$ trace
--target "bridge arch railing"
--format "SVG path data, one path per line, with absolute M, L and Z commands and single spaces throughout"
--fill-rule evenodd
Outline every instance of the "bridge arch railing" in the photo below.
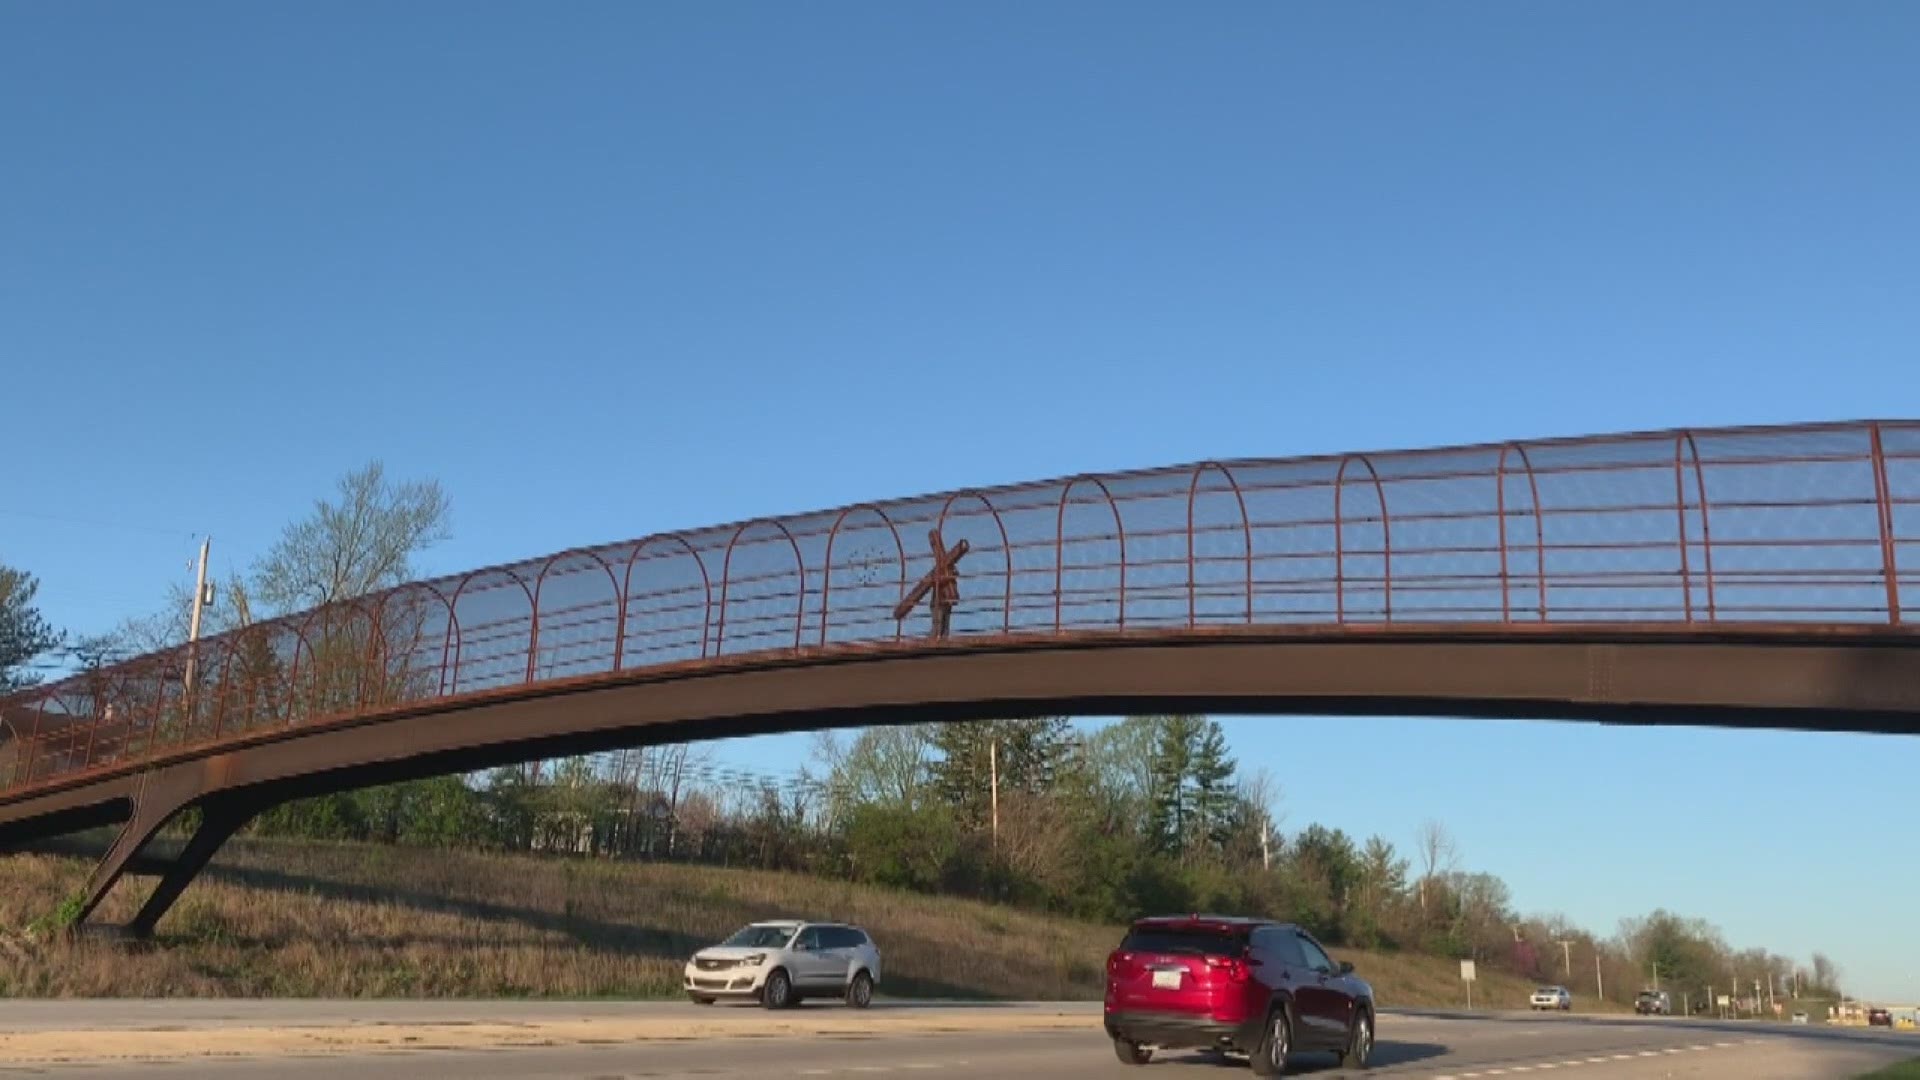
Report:
M 1920 422 L 1890 421 L 1766 428 L 1704 429 L 1297 459 L 1219 461 L 980 489 L 664 534 L 440 578 L 266 622 L 0 698 L 0 797 L 288 726 L 327 723 L 400 704 L 552 682 L 854 647 L 961 647 L 977 642 L 1092 633 L 1165 636 L 1284 628 L 1377 633 L 1445 627 L 1868 626 L 1910 632 L 1920 584 Z M 949 638 L 933 641 L 925 602 L 897 620 L 893 609 L 933 567 L 928 533 L 966 544 Z

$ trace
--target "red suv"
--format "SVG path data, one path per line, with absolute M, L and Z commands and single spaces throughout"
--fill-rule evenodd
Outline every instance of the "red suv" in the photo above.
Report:
M 1137 1065 L 1148 1062 L 1155 1048 L 1205 1048 L 1247 1054 L 1256 1075 L 1281 1075 L 1291 1053 L 1312 1050 L 1333 1051 L 1347 1068 L 1364 1068 L 1373 1046 L 1375 1017 L 1372 987 L 1354 975 L 1351 963 L 1335 964 L 1314 937 L 1294 925 L 1234 917 L 1193 915 L 1139 919 L 1107 962 L 1104 1024 L 1121 1062 Z

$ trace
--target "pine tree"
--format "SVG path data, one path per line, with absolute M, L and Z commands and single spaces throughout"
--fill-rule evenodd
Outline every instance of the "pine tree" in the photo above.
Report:
M 1387 904 L 1405 893 L 1407 889 L 1408 861 L 1398 856 L 1391 843 L 1375 834 L 1368 839 L 1361 857 L 1361 879 L 1365 906 L 1370 914 L 1377 919 L 1383 914 Z
M 993 774 L 996 764 L 1001 792 L 1047 790 L 1062 765 L 1069 742 L 1068 721 L 1063 718 L 961 722 L 938 725 L 932 739 L 937 756 L 929 768 L 935 793 L 964 825 L 976 829 L 989 823 Z
M 1176 855 L 1184 853 L 1191 812 L 1186 785 L 1199 718 L 1184 716 L 1158 718 L 1150 765 L 1152 782 L 1148 827 L 1149 839 L 1154 849 L 1163 854 Z
M 957 722 L 938 725 L 933 732 L 932 742 L 937 755 L 929 767 L 933 787 L 938 798 L 953 809 L 956 820 L 968 827 L 977 827 L 983 817 L 983 809 L 989 797 L 987 791 L 989 764 L 990 722 Z
M 1156 850 L 1168 855 L 1184 855 L 1201 848 L 1219 849 L 1231 836 L 1238 803 L 1238 790 L 1233 781 L 1236 764 L 1227 753 L 1224 734 L 1218 723 L 1201 716 L 1177 715 L 1159 718 L 1151 765 L 1152 787 L 1148 827 L 1149 838 Z
M 34 603 L 39 581 L 31 574 L 0 566 L 0 692 L 32 684 L 38 679 L 26 666 L 35 657 L 60 645 L 62 639 L 44 619 Z
M 1196 828 L 1211 849 L 1217 850 L 1226 843 L 1231 834 L 1238 805 L 1238 787 L 1234 780 L 1237 763 L 1228 754 L 1223 730 L 1217 722 L 1203 719 L 1198 738 L 1189 763 L 1189 779 L 1193 792 L 1193 803 Z

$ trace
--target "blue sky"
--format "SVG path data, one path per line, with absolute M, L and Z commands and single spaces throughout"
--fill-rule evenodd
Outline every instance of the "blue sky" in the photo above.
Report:
M 79 632 L 152 608 L 207 531 L 220 569 L 246 565 L 342 471 L 374 456 L 402 475 L 439 477 L 454 498 L 456 535 L 425 562 L 446 571 L 679 527 L 971 484 L 1215 457 L 1264 456 L 1669 426 L 1914 414 L 1920 283 L 1920 8 L 1895 4 L 1319 5 L 918 5 L 338 4 L 304 9 L 239 3 L 13 5 L 0 14 L 0 372 L 13 465 L 0 487 L 0 558 L 41 575 L 46 613 Z M 1903 851 L 1920 743 L 1887 739 L 1428 720 L 1234 720 L 1235 751 L 1281 777 L 1291 826 L 1318 820 L 1403 842 L 1426 815 L 1451 823 L 1470 863 L 1502 874 L 1526 909 L 1561 910 L 1598 929 L 1659 904 L 1715 919 L 1735 941 L 1835 954 L 1862 991 L 1920 997 L 1920 949 L 1904 931 L 1920 872 Z M 780 769 L 805 744 L 778 740 L 726 746 L 729 761 Z

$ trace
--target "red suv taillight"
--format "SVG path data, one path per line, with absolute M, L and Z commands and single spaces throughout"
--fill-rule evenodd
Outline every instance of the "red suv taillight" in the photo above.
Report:
M 1244 960 L 1240 958 L 1209 956 L 1207 962 L 1209 967 L 1222 971 L 1230 982 L 1245 983 L 1251 979 L 1251 970 Z

